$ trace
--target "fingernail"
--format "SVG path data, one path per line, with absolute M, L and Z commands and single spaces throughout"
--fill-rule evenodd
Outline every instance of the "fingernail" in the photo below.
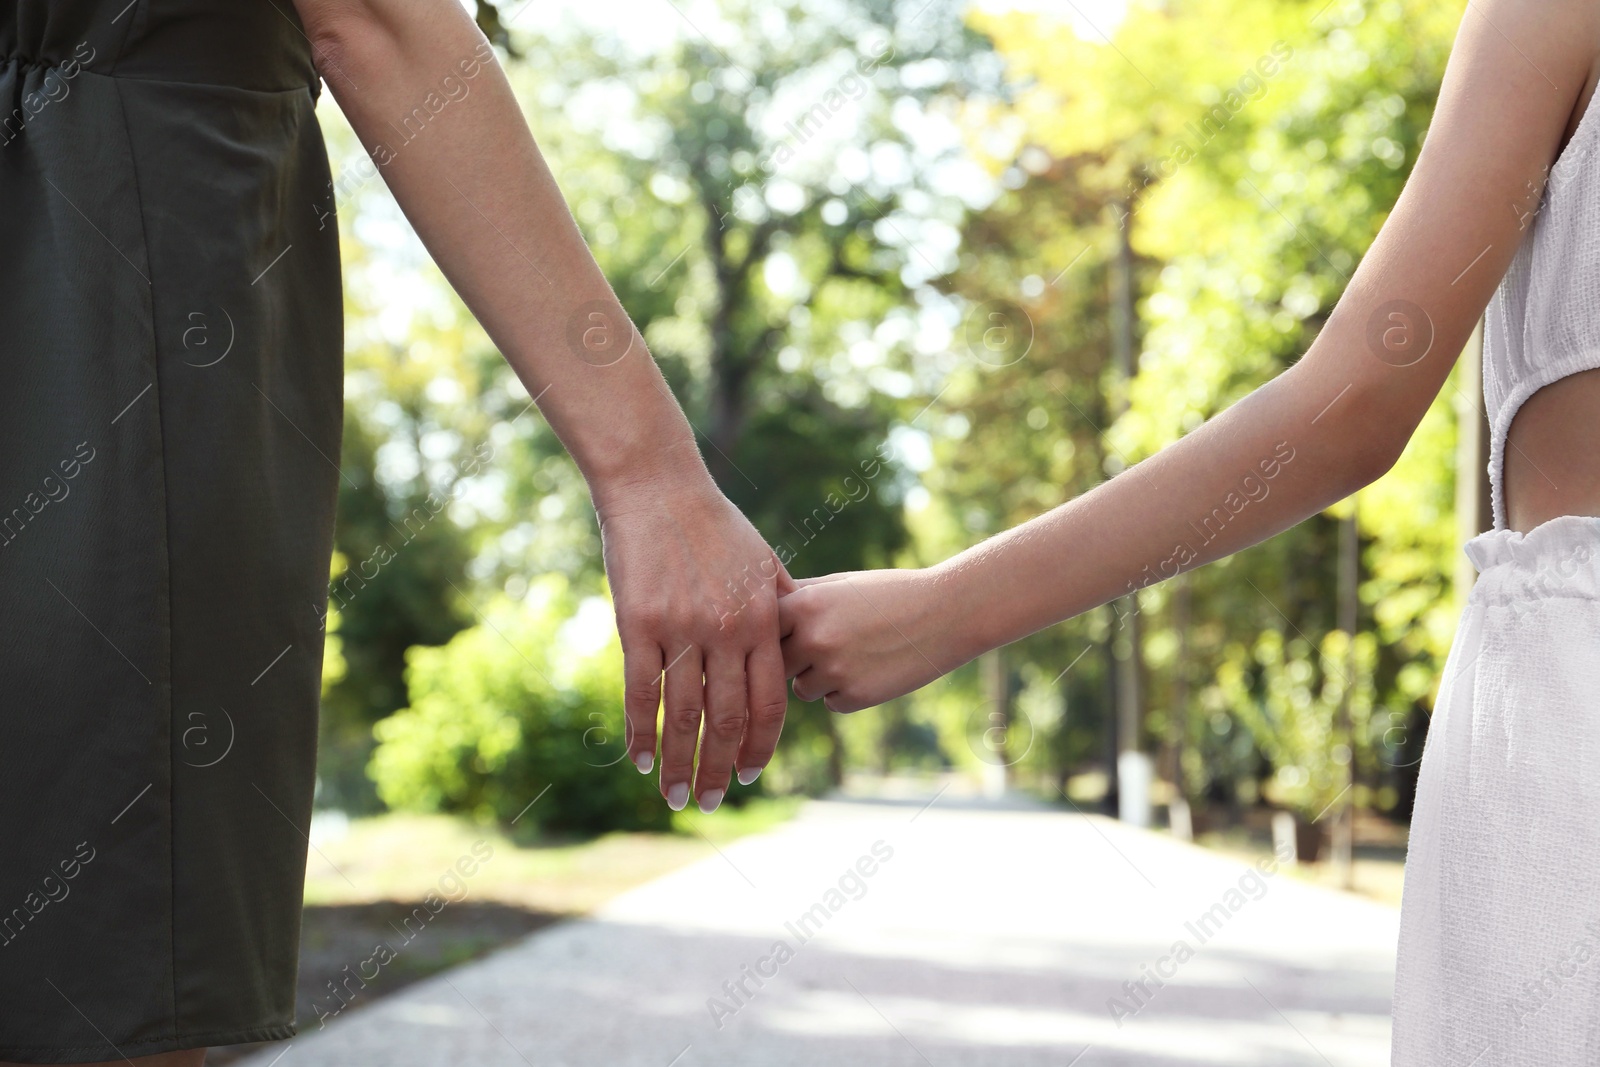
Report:
M 720 804 L 726 792 L 722 789 L 713 789 L 702 795 L 699 800 L 699 807 L 702 813 L 709 814 L 715 811 Z
M 757 767 L 755 768 L 747 768 L 739 770 L 737 777 L 740 783 L 744 785 L 748 785 L 752 783 L 759 777 L 762 772 L 763 768 Z
M 642 774 L 649 774 L 653 766 L 653 753 L 648 751 L 644 751 L 637 754 L 635 758 L 635 762 L 638 769 Z
M 669 788 L 667 795 L 667 802 L 670 808 L 675 811 L 681 811 L 687 803 L 689 789 L 687 783 L 678 783 Z

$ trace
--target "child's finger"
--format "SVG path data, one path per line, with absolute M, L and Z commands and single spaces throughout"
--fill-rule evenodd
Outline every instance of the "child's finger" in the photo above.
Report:
M 795 696 L 799 699 L 806 702 L 813 702 L 825 696 L 831 689 L 826 680 L 821 677 L 821 673 L 814 668 L 809 668 L 799 673 L 794 679 L 793 686 Z
M 810 654 L 801 647 L 800 641 L 787 637 L 780 644 L 782 659 L 782 665 L 785 679 L 793 678 L 812 666 Z
M 835 690 L 823 696 L 823 702 L 826 709 L 833 713 L 844 715 L 855 713 L 871 705 L 863 704 L 854 698 L 847 697 L 842 691 Z
M 787 639 L 793 634 L 798 625 L 800 613 L 794 598 L 790 596 L 785 596 L 778 599 L 779 634 L 785 645 L 789 643 Z M 785 655 L 787 660 L 787 649 Z
M 779 598 L 797 589 L 799 583 L 789 574 L 781 559 L 774 553 L 773 560 L 777 567 L 777 574 L 775 580 L 775 590 Z
M 824 584 L 850 578 L 853 572 L 838 572 L 830 574 L 800 579 L 792 579 L 796 588 L 801 588 L 812 585 Z

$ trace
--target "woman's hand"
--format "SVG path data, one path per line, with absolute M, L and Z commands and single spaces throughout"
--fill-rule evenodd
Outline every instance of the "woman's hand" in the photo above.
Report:
M 735 767 L 742 783 L 753 782 L 772 756 L 787 708 L 786 678 L 779 643 L 777 597 L 795 587 L 776 556 L 747 519 L 724 496 L 697 462 L 680 475 L 642 477 L 626 487 L 595 494 L 604 553 L 625 660 L 625 701 L 630 756 L 643 774 L 650 771 L 657 743 L 657 711 L 666 697 L 661 736 L 660 790 L 674 811 L 683 809 L 692 790 L 702 811 L 712 811 L 721 803 Z
M 785 672 L 794 679 L 794 695 L 803 701 L 821 699 L 831 712 L 851 712 L 874 706 L 914 690 L 970 660 L 978 652 L 966 650 L 960 637 L 961 615 L 942 592 L 937 570 L 881 570 L 843 573 L 799 581 L 797 590 L 779 600 Z

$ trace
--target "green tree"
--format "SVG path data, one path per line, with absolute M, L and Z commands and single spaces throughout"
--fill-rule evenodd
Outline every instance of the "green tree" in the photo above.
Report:
M 963 441 L 943 463 L 944 501 L 978 534 L 1020 520 L 1151 454 L 1284 369 L 1307 348 L 1397 196 L 1431 114 L 1461 4 L 1186 0 L 1132 5 L 1106 41 L 1055 13 L 979 14 L 974 25 L 993 37 L 1017 96 L 977 113 L 975 124 L 1021 130 L 993 159 L 1011 192 L 967 225 L 963 271 L 952 287 L 975 307 L 1005 301 L 1020 311 L 1049 358 L 1003 369 L 967 368 L 979 392 L 947 394 L 961 408 Z M 1272 632 L 1322 642 L 1333 629 L 1337 508 L 1263 545 L 1193 574 L 1185 634 L 1176 633 L 1170 582 L 1141 594 L 1152 680 L 1150 729 L 1202 746 L 1190 783 L 1252 773 L 1214 679 L 1240 636 Z M 1448 648 L 1452 411 L 1449 386 L 1400 464 L 1363 496 L 1377 504 L 1359 512 L 1365 546 L 1361 628 L 1378 625 L 1385 640 L 1376 673 L 1385 701 L 1401 706 L 1427 699 Z M 1124 414 L 1109 422 L 1118 383 L 1108 375 L 1107 293 L 1117 236 L 1106 228 L 1126 227 L 1133 246 L 1141 344 Z M 1192 680 L 1183 708 L 1172 708 L 1179 668 Z M 1079 207 L 1045 223 L 1038 200 Z M 985 470 L 1001 471 L 999 493 L 981 482 Z M 1056 456 L 1084 457 L 1074 467 Z

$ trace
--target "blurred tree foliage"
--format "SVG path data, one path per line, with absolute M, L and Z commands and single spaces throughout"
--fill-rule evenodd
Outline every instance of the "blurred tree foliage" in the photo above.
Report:
M 1283 370 L 1309 346 L 1396 198 L 1424 136 L 1464 0 L 1133 0 L 1117 25 L 1087 26 L 1076 8 L 958 12 L 944 1 L 722 2 L 720 16 L 651 51 L 563 22 L 526 34 L 503 8 L 479 0 L 479 24 L 505 49 L 518 95 L 586 236 L 690 416 L 713 474 L 798 575 L 938 559 L 1118 475 Z M 562 612 L 603 589 L 598 538 L 582 480 L 489 342 L 423 255 L 378 178 L 339 182 L 350 330 L 345 472 L 331 636 L 341 659 L 327 686 L 323 802 L 377 803 L 362 772 L 369 758 L 386 800 L 509 817 L 560 770 L 545 761 L 582 742 L 585 715 L 608 700 L 599 675 L 548 663 L 541 645 Z M 1194 801 L 1316 803 L 1329 774 L 1328 709 L 1346 683 L 1357 695 L 1359 798 L 1384 808 L 1404 799 L 1411 758 L 1453 629 L 1454 376 L 1396 468 L 1360 495 L 1362 575 L 1355 678 L 1343 676 L 1344 635 L 1335 629 L 1337 526 L 1348 502 L 1256 548 L 1187 576 L 1184 611 L 1170 581 L 1142 593 L 1149 749 L 1182 740 L 1184 787 Z M 1127 634 L 1109 608 L 1066 622 L 883 709 L 841 720 L 796 704 L 766 788 L 825 789 L 847 765 L 882 770 L 1004 764 L 1047 790 L 1108 759 L 1113 646 Z M 1113 363 L 1113 288 L 1125 240 L 1136 303 L 1136 375 L 1125 383 Z M 563 825 L 633 819 L 633 775 L 591 806 L 551 804 Z M 335 116 L 325 116 L 335 159 L 357 174 L 361 149 Z M 508 645 L 482 617 L 492 602 L 517 634 Z
M 1352 651 L 1350 637 L 1337 629 L 1325 633 L 1314 655 L 1308 641 L 1297 636 L 1286 641 L 1280 630 L 1265 630 L 1257 636 L 1253 649 L 1232 641 L 1216 674 L 1216 690 L 1272 762 L 1274 774 L 1265 791 L 1269 799 L 1313 822 L 1344 793 L 1345 766 L 1355 759 L 1360 770 L 1375 770 L 1375 745 L 1384 731 L 1373 729 L 1373 673 L 1377 643 L 1371 632 L 1358 634 Z M 1334 724 L 1341 701 L 1347 701 L 1356 746 L 1347 745 Z
M 937 274 L 938 243 L 953 250 L 963 204 L 927 182 L 929 156 L 907 127 L 955 93 L 999 76 L 981 40 L 947 10 L 900 11 L 883 0 L 839 0 L 831 5 L 729 5 L 713 39 L 694 35 L 662 52 L 631 53 L 608 36 L 565 25 L 516 39 L 515 86 L 590 245 L 689 413 L 717 482 L 758 525 L 795 575 L 886 565 L 907 542 L 902 503 L 909 480 L 888 440 L 899 397 L 909 395 L 913 323 L 906 276 Z M 350 292 L 350 379 L 340 544 L 358 589 L 337 607 L 347 672 L 330 690 L 324 732 L 324 792 L 354 805 L 373 725 L 406 702 L 401 657 L 414 644 L 439 644 L 473 620 L 476 602 L 498 590 L 518 598 L 532 575 L 559 572 L 590 591 L 600 587 L 598 537 L 580 478 L 485 337 L 404 234 L 398 212 L 376 177 L 339 183 Z M 820 707 L 795 706 L 773 782 L 813 790 L 837 781 L 843 760 L 831 718 Z M 354 174 L 363 164 L 346 128 L 335 135 Z M 428 279 L 409 302 L 396 291 Z
M 971 270 L 962 270 L 957 288 L 975 302 L 1004 295 L 1008 268 L 1018 287 L 1007 295 L 1053 344 L 1001 372 L 975 365 L 968 373 L 983 380 L 968 418 L 991 423 L 988 448 L 960 447 L 977 493 L 952 485 L 944 495 L 966 516 L 996 499 L 980 487 L 983 468 L 1026 460 L 1037 483 L 1078 491 L 1157 451 L 1285 368 L 1308 347 L 1396 198 L 1426 130 L 1462 5 L 1418 0 L 1285 2 L 1281 0 L 1185 0 L 1134 4 L 1107 42 L 1052 15 L 1016 12 L 975 18 L 1005 58 L 1019 97 L 984 113 L 979 129 L 1010 121 L 1015 141 L 989 159 L 1013 191 L 968 227 Z M 1150 727 L 1161 737 L 1175 729 L 1191 746 L 1186 776 L 1193 790 L 1249 774 L 1258 748 L 1278 762 L 1287 750 L 1269 734 L 1245 750 L 1236 745 L 1240 683 L 1219 680 L 1246 634 L 1323 644 L 1334 625 L 1336 519 L 1347 503 L 1263 545 L 1193 573 L 1185 671 L 1197 684 L 1177 724 L 1171 721 L 1177 647 L 1169 582 L 1142 594 L 1152 686 Z M 1389 710 L 1374 717 L 1375 744 L 1396 745 L 1393 717 L 1429 705 L 1455 621 L 1449 586 L 1453 552 L 1453 376 L 1399 465 L 1362 495 L 1363 581 L 1360 629 L 1375 628 L 1381 641 L 1372 681 Z M 1067 321 L 1086 314 L 1101 323 L 1117 227 L 1127 227 L 1135 253 L 1141 342 L 1126 413 L 1108 426 L 1096 400 L 1118 388 L 1106 375 L 1108 337 Z M 1059 419 L 1078 427 L 1105 428 L 1098 447 L 1067 449 L 1065 431 L 1051 434 L 1057 455 L 1041 456 L 1038 432 Z M 1077 226 L 1044 229 L 1033 224 L 1039 200 L 1070 207 Z M 1045 498 L 999 509 L 983 523 L 1006 525 L 1055 501 Z M 1273 700 L 1271 674 L 1254 670 L 1251 692 L 1262 709 Z M 1321 703 L 1279 701 L 1283 715 L 1325 716 Z M 1070 368 L 1094 393 L 1086 397 L 1049 378 Z M 996 404 L 1030 412 L 1026 420 L 994 418 Z M 1388 800 L 1395 784 L 1378 774 L 1367 780 Z M 1063 470 L 1060 455 L 1084 458 Z

